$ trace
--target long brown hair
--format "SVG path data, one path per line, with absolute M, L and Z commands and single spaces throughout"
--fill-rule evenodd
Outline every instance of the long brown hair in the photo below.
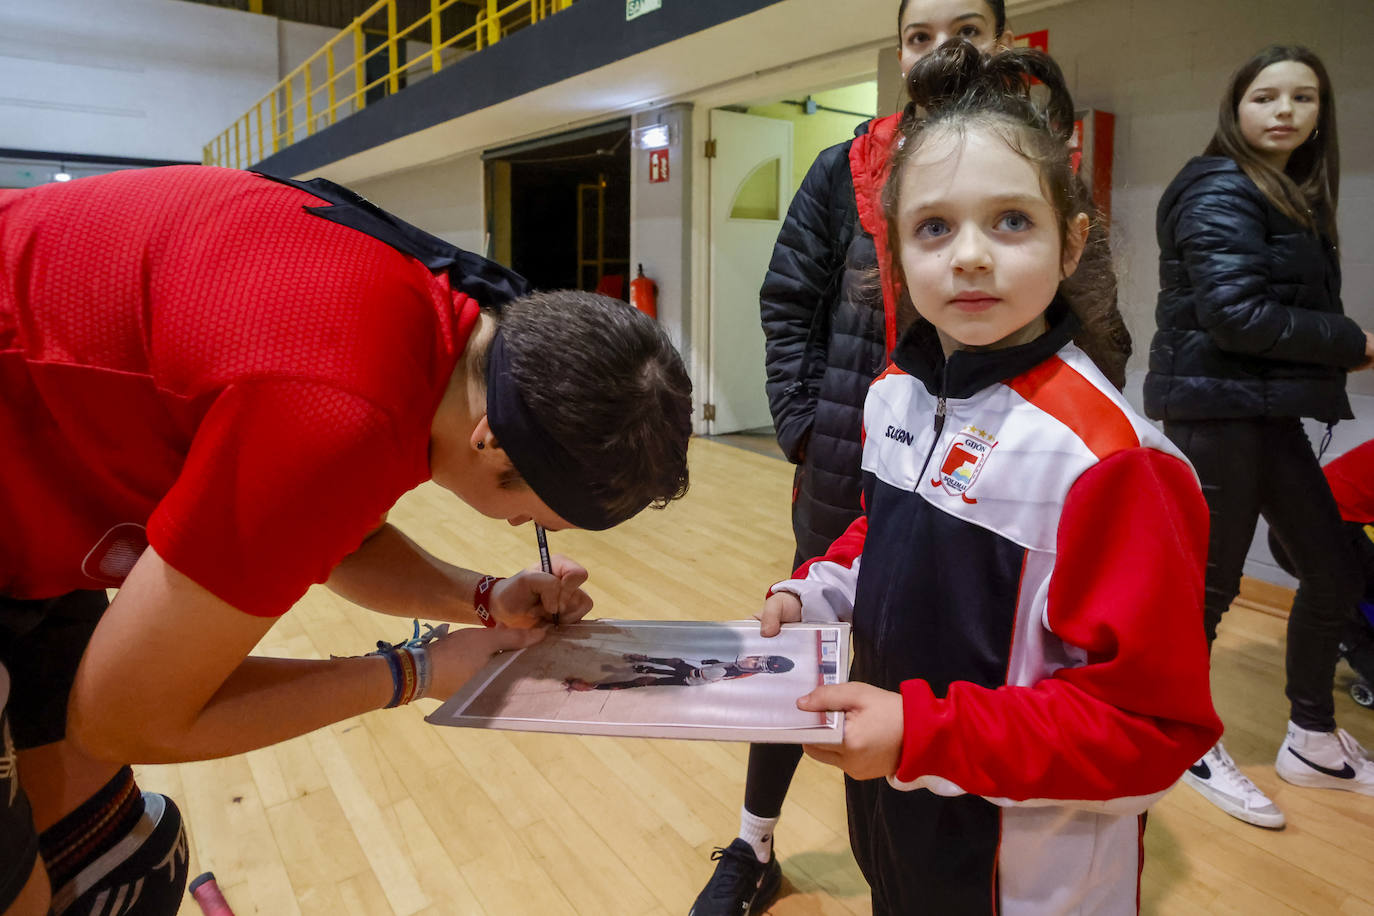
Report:
M 1068 224 L 1084 213 L 1093 227 L 1099 226 L 1100 218 L 1072 167 L 1069 148 L 1076 112 L 1061 69 L 1048 55 L 1033 49 L 1010 49 L 988 56 L 964 39 L 952 39 L 913 66 L 906 81 L 911 103 L 904 117 L 883 198 L 893 270 L 905 288 L 900 257 L 902 235 L 897 220 L 903 171 L 933 126 L 963 131 L 982 125 L 997 131 L 1015 152 L 1036 166 L 1047 199 L 1055 211 L 1061 251 L 1067 243 Z M 1129 343 L 1116 303 L 1116 284 L 1104 235 L 1090 232 L 1090 240 L 1073 278 L 1061 281 L 1058 294 L 1083 325 L 1075 341 L 1117 387 L 1122 387 Z M 922 319 L 914 315 L 909 295 L 904 292 L 899 308 L 899 324 Z
M 1338 241 L 1336 221 L 1340 172 L 1337 122 L 1333 91 L 1327 70 L 1314 52 L 1300 45 L 1272 45 L 1257 53 L 1234 73 L 1221 102 L 1218 127 L 1204 154 L 1231 158 L 1281 212 L 1299 224 L 1327 236 L 1334 243 Z M 1319 81 L 1318 122 L 1313 135 L 1292 153 L 1284 170 L 1277 169 L 1258 154 L 1245 139 L 1239 125 L 1238 108 L 1246 92 L 1264 68 L 1285 61 L 1299 62 L 1312 69 Z

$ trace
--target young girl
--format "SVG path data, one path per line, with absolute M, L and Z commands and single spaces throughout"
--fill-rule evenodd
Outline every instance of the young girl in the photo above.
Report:
M 1279 776 L 1292 784 L 1374 793 L 1374 765 L 1354 739 L 1336 728 L 1332 691 L 1341 635 L 1364 586 L 1339 513 L 1300 421 L 1307 416 L 1328 423 L 1353 416 L 1344 391 L 1347 371 L 1365 367 L 1374 355 L 1374 337 L 1342 313 L 1336 223 L 1339 165 L 1334 93 L 1322 63 L 1309 49 L 1276 45 L 1258 53 L 1235 73 L 1223 98 L 1218 129 L 1204 155 L 1189 162 L 1165 191 L 1158 209 L 1161 282 L 1144 407 L 1192 462 L 1203 484 L 1211 515 L 1205 606 L 1206 638 L 1214 640 L 1220 619 L 1235 597 L 1258 516 L 1263 514 L 1299 572 L 1300 586 L 1289 617 L 1287 649 L 1288 730 L 1275 761 Z M 1284 814 L 1238 769 L 1220 742 L 1192 767 L 1184 779 L 1211 802 L 1239 819 L 1265 827 L 1283 827 Z
M 865 403 L 864 513 L 828 552 L 773 589 L 762 613 L 764 633 L 799 619 L 853 619 L 855 658 L 850 684 L 817 689 L 797 703 L 802 709 L 846 711 L 844 744 L 807 752 L 846 771 L 851 844 L 873 891 L 874 913 L 1123 913 L 1137 908 L 1143 813 L 1221 732 L 1209 699 L 1207 654 L 1200 621 L 1207 509 L 1188 463 L 1124 399 L 1072 339 L 1081 328 L 1077 313 L 1101 304 L 1062 294 L 1085 246 L 1090 216 L 1071 171 L 1066 145 L 1075 110 L 1059 69 L 1038 51 L 1008 51 L 989 58 L 959 41 L 943 47 L 911 69 L 907 86 L 923 115 L 907 124 L 884 196 L 893 252 L 915 316 Z
M 813 163 L 789 210 L 760 293 L 761 317 L 766 336 L 767 388 L 778 441 L 787 459 L 797 465 L 791 515 L 796 545 L 793 568 L 824 552 L 860 513 L 860 435 L 864 397 L 896 340 L 896 288 L 888 284 L 883 296 L 865 295 L 867 275 L 878 268 L 887 239 L 879 200 L 900 118 L 896 113 L 861 124 L 855 138 L 824 150 Z M 763 910 L 781 885 L 781 870 L 773 851 L 774 830 L 802 749 L 794 745 L 756 745 L 751 748 L 738 838 L 716 852 L 717 868 L 691 908 L 691 916 L 735 916 Z M 900 0 L 897 35 L 902 73 L 949 38 L 962 36 L 983 51 L 1011 44 L 1003 0 Z

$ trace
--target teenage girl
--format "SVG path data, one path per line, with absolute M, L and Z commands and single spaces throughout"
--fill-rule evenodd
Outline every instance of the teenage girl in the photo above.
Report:
M 1064 282 L 1078 267 L 1093 216 L 1072 173 L 1067 146 L 1074 108 L 1059 67 L 1039 51 L 1015 50 L 988 57 L 966 42 L 953 42 L 912 67 L 907 86 L 921 115 L 905 124 L 884 196 L 896 266 L 914 317 L 865 402 L 864 513 L 824 556 L 773 588 L 761 615 L 765 634 L 799 619 L 852 619 L 855 655 L 850 684 L 819 688 L 797 702 L 802 709 L 846 711 L 843 745 L 806 748 L 814 758 L 845 769 L 851 844 L 873 892 L 873 913 L 1123 913 L 1137 910 L 1144 812 L 1221 733 L 1208 691 L 1208 659 L 1200 621 L 1206 545 L 1206 506 L 1193 472 L 1170 442 L 1136 414 L 1074 338 L 1103 302 L 1081 283 L 1067 296 Z
M 1287 637 L 1287 689 L 1291 717 L 1276 759 L 1277 775 L 1292 784 L 1374 793 L 1374 765 L 1353 737 L 1336 728 L 1332 690 L 1340 640 L 1363 585 L 1357 558 L 1301 421 L 1304 416 L 1329 424 L 1352 416 L 1344 388 L 1348 371 L 1367 367 L 1374 356 L 1374 337 L 1343 314 L 1336 222 L 1340 166 L 1334 94 L 1324 66 L 1310 50 L 1295 46 L 1270 46 L 1254 56 L 1234 74 L 1222 101 L 1218 128 L 1204 155 L 1190 160 L 1166 190 L 1157 210 L 1161 284 L 1144 407 L 1192 462 L 1202 482 L 1211 515 L 1204 623 L 1209 644 L 1236 594 L 1258 516 L 1263 514 L 1297 570 L 1300 585 L 1290 614 Z M 1284 814 L 1240 771 L 1220 742 L 1190 768 L 1184 779 L 1216 806 L 1242 820 L 1271 829 L 1284 826 Z

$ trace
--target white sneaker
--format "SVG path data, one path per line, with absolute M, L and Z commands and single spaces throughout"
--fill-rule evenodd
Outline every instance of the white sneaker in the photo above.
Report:
M 1238 768 L 1220 741 L 1182 775 L 1182 780 L 1223 811 L 1243 821 L 1266 828 L 1277 829 L 1285 826 L 1285 817 L 1278 807 Z
M 1278 752 L 1275 764 L 1278 775 L 1286 781 L 1299 786 L 1345 790 L 1374 796 L 1374 765 L 1365 749 L 1342 728 L 1332 732 L 1318 732 L 1302 729 L 1289 721 L 1285 740 Z

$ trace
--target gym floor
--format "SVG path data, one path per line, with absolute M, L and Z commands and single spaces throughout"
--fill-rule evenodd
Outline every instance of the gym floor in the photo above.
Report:
M 142 787 L 174 795 L 188 820 L 193 875 L 211 869 L 237 915 L 584 914 L 588 916 L 682 916 L 712 871 L 711 850 L 730 841 L 739 823 L 747 745 L 566 736 L 434 727 L 422 722 L 436 701 L 421 701 L 412 707 L 370 713 L 274 747 L 218 761 L 138 769 Z M 1150 813 L 1142 904 L 1146 913 L 1374 914 L 1374 797 L 1296 788 L 1279 781 L 1271 765 L 1287 721 L 1283 671 L 1284 614 L 1292 593 L 1251 584 L 1224 621 L 1213 655 L 1213 689 L 1231 755 L 1288 816 L 1288 828 L 1270 832 L 1231 819 L 1185 787 L 1176 788 Z M 787 511 L 792 475 L 769 435 L 693 441 L 690 495 L 664 512 L 649 511 L 611 533 L 551 533 L 551 546 L 588 566 L 596 616 L 647 619 L 740 619 L 754 614 L 768 585 L 786 575 L 793 548 Z M 848 849 L 841 774 L 807 759 L 795 778 L 776 836 L 785 876 L 783 895 L 767 912 L 780 915 L 870 913 L 866 886 Z M 533 531 L 483 519 L 430 483 L 405 496 L 390 518 L 428 549 L 472 568 L 505 574 L 538 561 Z M 359 654 L 408 634 L 410 622 L 367 613 L 317 587 L 276 625 L 259 647 L 261 654 L 300 657 Z M 1343 664 L 1337 676 L 1337 720 L 1364 744 L 1374 748 L 1374 711 L 1357 707 L 1346 692 L 1353 674 Z M 200 916 L 189 896 L 181 916 Z

